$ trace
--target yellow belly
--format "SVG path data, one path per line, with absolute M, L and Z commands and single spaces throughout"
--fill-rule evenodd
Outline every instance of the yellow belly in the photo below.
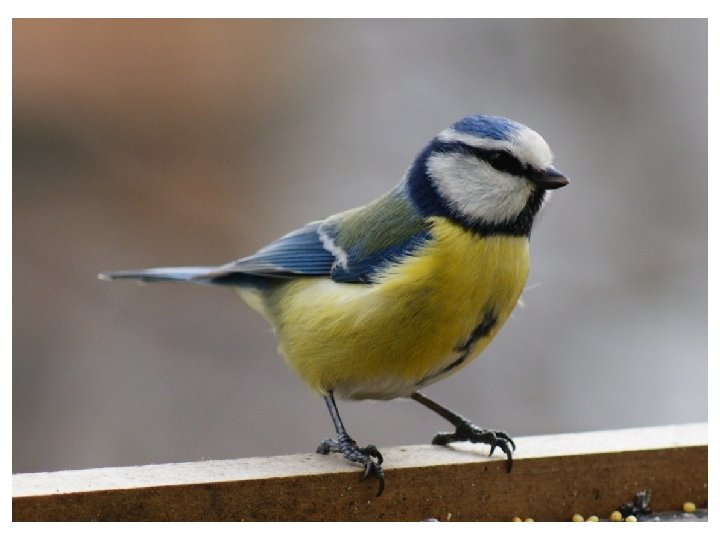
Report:
M 480 238 L 441 218 L 433 218 L 432 241 L 398 265 L 386 270 L 376 284 L 342 284 L 323 278 L 301 278 L 288 281 L 260 294 L 243 288 L 240 294 L 272 323 L 280 342 L 279 350 L 293 370 L 314 390 L 322 394 L 332 391 L 339 397 L 350 399 L 378 398 L 385 399 L 407 395 L 418 388 L 437 381 L 466 365 L 483 350 L 505 321 L 516 304 L 523 289 L 528 271 L 528 238 L 496 236 Z

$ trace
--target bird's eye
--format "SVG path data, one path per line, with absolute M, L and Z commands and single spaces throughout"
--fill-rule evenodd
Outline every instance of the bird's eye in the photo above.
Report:
M 511 156 L 506 152 L 500 151 L 496 151 L 491 154 L 487 159 L 488 163 L 496 169 L 509 172 L 517 165 L 517 161 Z
M 487 163 L 495 169 L 508 174 L 516 176 L 524 176 L 529 168 L 509 152 L 505 150 L 478 148 L 468 146 L 464 146 L 465 149 L 479 160 Z

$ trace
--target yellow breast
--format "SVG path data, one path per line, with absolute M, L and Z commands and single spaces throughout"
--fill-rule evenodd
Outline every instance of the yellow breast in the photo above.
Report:
M 386 399 L 406 395 L 423 386 L 437 381 L 464 366 L 486 346 L 507 318 L 519 299 L 528 273 L 528 238 L 499 236 L 479 237 L 442 218 L 433 218 L 431 241 L 399 264 L 388 268 L 375 284 L 344 284 L 321 278 L 303 278 L 290 280 L 257 296 L 246 289 L 239 291 L 245 299 L 268 318 L 278 334 L 281 352 L 293 370 L 318 393 L 333 391 L 337 396 L 353 399 L 371 398 Z

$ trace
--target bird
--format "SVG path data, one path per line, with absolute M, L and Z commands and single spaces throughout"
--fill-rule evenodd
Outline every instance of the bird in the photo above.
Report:
M 335 428 L 335 437 L 324 440 L 316 450 L 321 454 L 337 453 L 362 470 L 362 481 L 371 476 L 377 479 L 379 497 L 385 486 L 382 454 L 375 445 L 360 446 L 348 433 L 339 413 L 336 399 L 350 400 L 410 398 L 446 419 L 456 430 L 436 434 L 431 443 L 442 446 L 459 441 L 490 445 L 489 455 L 501 448 L 510 472 L 515 443 L 505 431 L 485 429 L 431 399 L 420 390 L 465 368 L 492 340 L 520 300 L 529 270 L 529 238 L 536 217 L 552 191 L 570 183 L 567 177 L 553 166 L 554 155 L 541 135 L 521 123 L 500 116 L 473 114 L 456 121 L 429 141 L 411 163 L 399 184 L 368 204 L 309 223 L 272 242 L 251 255 L 217 266 L 167 267 L 99 273 L 103 280 L 138 280 L 144 282 L 178 282 L 229 287 L 270 323 L 279 341 L 278 350 L 292 371 L 324 400 Z

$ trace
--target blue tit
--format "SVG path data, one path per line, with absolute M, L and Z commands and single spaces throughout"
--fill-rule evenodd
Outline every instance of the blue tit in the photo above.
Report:
M 506 432 L 479 428 L 418 391 L 462 369 L 488 345 L 517 304 L 528 274 L 529 236 L 536 216 L 550 191 L 566 185 L 569 180 L 552 165 L 553 156 L 545 140 L 530 128 L 500 116 L 474 115 L 459 120 L 433 138 L 417 156 L 399 185 L 369 204 L 310 223 L 260 249 L 253 255 L 219 266 L 162 268 L 104 273 L 100 278 L 140 280 L 147 282 L 182 282 L 230 287 L 270 322 L 279 340 L 279 351 L 293 371 L 315 392 L 323 397 L 334 423 L 336 438 L 321 442 L 318 453 L 337 452 L 364 469 L 363 479 L 372 474 L 379 482 L 379 495 L 384 485 L 381 453 L 373 445 L 361 447 L 350 437 L 338 412 L 335 397 L 349 400 L 411 398 L 439 414 L 454 426 L 454 433 L 438 433 L 432 443 L 442 445 L 461 440 L 489 444 L 491 456 L 497 446 L 506 454 L 509 472 L 515 445 Z

